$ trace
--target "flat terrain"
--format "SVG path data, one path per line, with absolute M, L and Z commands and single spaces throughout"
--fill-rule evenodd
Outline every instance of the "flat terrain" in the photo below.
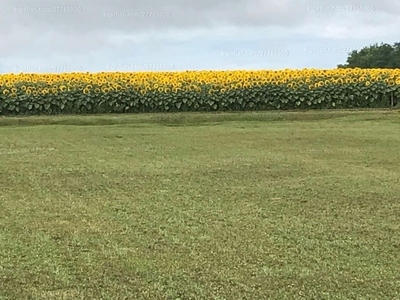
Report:
M 289 299 L 400 299 L 400 112 L 383 111 L 349 111 L 285 112 L 213 114 L 146 114 L 142 115 L 0 118 L 0 299 Z

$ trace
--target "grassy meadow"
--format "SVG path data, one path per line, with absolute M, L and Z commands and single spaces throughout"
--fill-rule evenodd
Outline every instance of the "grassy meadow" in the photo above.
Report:
M 0 300 L 29 299 L 355 299 L 400 299 L 400 110 L 332 111 L 322 110 L 306 112 L 206 113 L 117 115 L 0 118 Z

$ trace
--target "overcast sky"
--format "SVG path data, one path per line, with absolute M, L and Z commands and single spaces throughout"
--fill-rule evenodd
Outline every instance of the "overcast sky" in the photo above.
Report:
M 143 1 L 121 0 L 0 0 L 0 73 L 38 72 L 103 71 L 154 70 L 237 69 L 335 68 L 337 64 L 344 63 L 348 52 L 376 42 L 386 42 L 391 44 L 399 40 L 400 16 L 400 0 L 394 0 L 196 0 L 147 0 Z

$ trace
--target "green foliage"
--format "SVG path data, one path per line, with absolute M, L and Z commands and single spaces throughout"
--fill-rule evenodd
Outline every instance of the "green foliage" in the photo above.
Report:
M 56 96 L 48 94 L 27 97 L 23 95 L 11 98 L 2 94 L 0 89 L 0 115 L 40 115 L 118 113 L 161 112 L 217 111 L 239 111 L 272 110 L 315 109 L 390 107 L 392 94 L 395 100 L 400 97 L 400 86 L 387 84 L 383 82 L 373 82 L 368 86 L 361 82 L 345 84 L 332 84 L 320 86 L 311 89 L 306 85 L 300 85 L 295 88 L 291 88 L 286 85 L 266 85 L 228 91 L 224 92 L 216 91 L 211 96 L 207 93 L 198 93 L 194 91 L 181 91 L 174 93 L 151 91 L 143 95 L 134 91 L 115 91 L 100 95 L 84 94 L 78 91 L 67 91 Z
M 360 50 L 355 50 L 350 53 L 347 59 L 347 63 L 343 65 L 338 65 L 339 68 L 378 68 L 385 69 L 400 68 L 400 41 L 392 45 L 385 43 L 381 43 L 379 46 L 377 43 L 363 48 Z

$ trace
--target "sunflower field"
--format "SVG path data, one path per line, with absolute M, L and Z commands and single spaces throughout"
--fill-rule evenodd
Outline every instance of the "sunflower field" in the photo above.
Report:
M 397 103 L 400 96 L 400 69 L 335 69 L 331 70 L 303 69 L 304 70 L 216 71 L 148 72 L 112 72 L 90 73 L 34 74 L 10 74 L 0 75 L 0 115 L 78 114 L 103 113 L 113 113 L 199 111 L 221 111 L 297 109 L 350 108 L 388 107 Z

